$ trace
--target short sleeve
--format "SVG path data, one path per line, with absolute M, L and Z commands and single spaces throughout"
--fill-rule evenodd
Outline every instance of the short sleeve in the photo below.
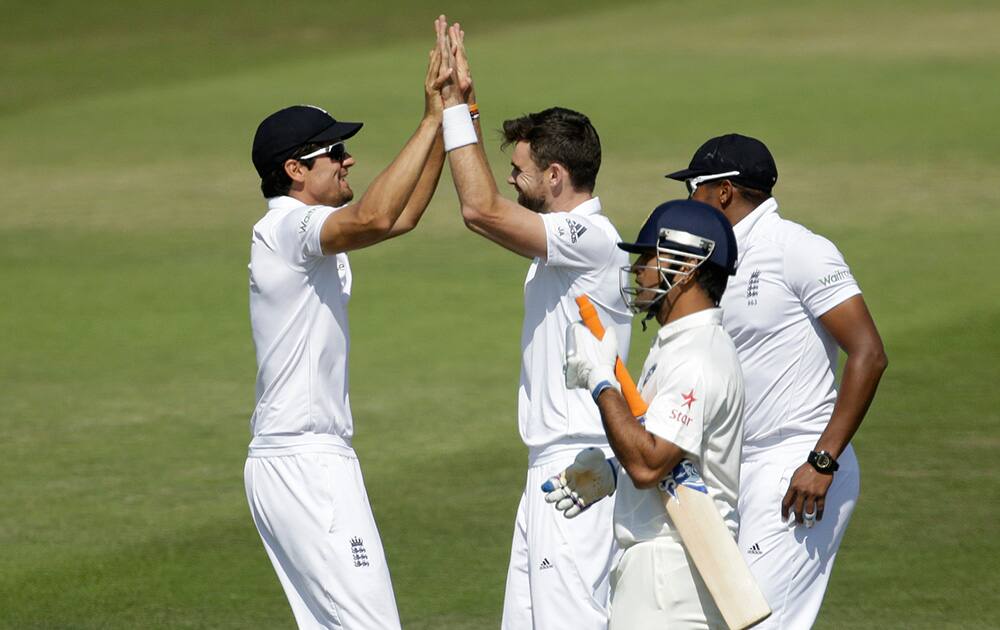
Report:
M 813 317 L 817 318 L 849 298 L 862 293 L 842 254 L 832 242 L 821 236 L 810 233 L 806 237 L 797 239 L 786 248 L 784 263 L 785 277 L 790 288 Z
M 674 444 L 688 453 L 699 456 L 702 450 L 705 409 L 705 384 L 699 370 L 676 369 L 663 376 L 663 382 L 659 383 L 657 393 L 650 404 L 645 416 L 645 428 L 650 432 Z
M 593 269 L 602 268 L 610 258 L 612 251 L 616 245 L 608 235 L 587 217 L 566 212 L 540 214 L 546 231 L 547 248 L 546 265 L 579 269 Z
M 296 265 L 308 264 L 309 260 L 323 255 L 320 237 L 322 226 L 325 220 L 336 209 L 328 206 L 302 206 L 296 208 L 281 218 L 274 226 L 274 237 L 278 252 L 283 258 Z

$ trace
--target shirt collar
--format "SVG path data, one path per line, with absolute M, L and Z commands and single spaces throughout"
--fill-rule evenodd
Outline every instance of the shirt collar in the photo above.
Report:
M 288 195 L 284 196 L 279 196 L 268 198 L 267 201 L 268 209 L 271 210 L 288 209 L 304 205 L 303 203 L 296 199 Z
M 267 198 L 268 210 L 286 210 L 306 205 L 302 201 L 286 195 Z M 338 210 L 348 204 L 344 204 L 344 205 L 333 208 Z
M 733 228 L 737 243 L 737 249 L 741 257 L 746 243 L 755 226 L 759 223 L 762 218 L 768 215 L 777 213 L 778 207 L 777 199 L 771 197 L 756 208 L 736 224 Z
M 584 216 L 599 214 L 602 210 L 601 202 L 598 197 L 592 197 L 592 198 L 580 204 L 570 211 L 571 214 L 576 214 Z
M 722 324 L 722 308 L 715 307 L 696 312 L 680 318 L 661 327 L 657 334 L 658 341 L 660 345 L 666 344 L 669 340 L 683 332 L 694 328 Z

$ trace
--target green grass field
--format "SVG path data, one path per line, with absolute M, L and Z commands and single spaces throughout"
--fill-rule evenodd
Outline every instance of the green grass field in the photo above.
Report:
M 352 146 L 354 187 L 362 191 L 417 124 L 432 19 L 441 10 L 464 22 L 485 125 L 555 104 L 578 108 L 592 117 L 605 145 L 598 193 L 624 236 L 633 234 L 653 205 L 684 193 L 661 174 L 684 165 L 704 138 L 733 130 L 764 138 L 778 159 L 782 213 L 837 241 L 854 269 L 886 342 L 891 365 L 855 445 L 863 467 L 863 493 L 820 615 L 819 628 L 998 628 L 996 521 L 1000 499 L 1000 306 L 997 281 L 1000 190 L 1000 8 L 993 2 L 644 2 L 609 4 L 594 2 L 297 3 L 97 1 L 29 4 L 0 1 L 0 168 L 6 177 L 0 227 L 0 628 L 289 628 L 293 619 L 249 517 L 242 478 L 255 367 L 247 314 L 246 267 L 251 226 L 265 210 L 248 156 L 254 127 L 265 114 L 291 103 L 312 102 L 367 125 Z M 522 282 L 527 263 L 464 230 L 447 173 L 421 227 L 411 235 L 353 256 L 351 379 L 358 449 L 389 559 L 404 626 L 413 629 L 497 628 L 512 524 L 527 459 L 515 425 Z M 631 365 L 639 366 L 650 338 L 636 327 Z M 493 167 L 503 178 L 506 160 L 492 142 Z

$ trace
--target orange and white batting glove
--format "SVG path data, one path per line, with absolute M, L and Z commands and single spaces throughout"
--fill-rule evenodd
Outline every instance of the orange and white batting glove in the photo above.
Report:
M 567 327 L 566 340 L 566 351 L 564 367 L 565 382 L 568 389 L 587 388 L 596 399 L 600 392 L 610 387 L 620 391 L 620 386 L 614 373 L 617 356 L 618 346 L 614 329 L 607 329 L 602 340 L 598 340 L 581 322 L 576 322 Z

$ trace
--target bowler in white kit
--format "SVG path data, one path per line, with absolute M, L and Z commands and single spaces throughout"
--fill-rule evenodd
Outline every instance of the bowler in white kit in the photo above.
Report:
M 666 176 L 686 183 L 691 198 L 717 207 L 733 224 L 739 250 L 738 270 L 722 298 L 723 325 L 733 338 L 745 374 L 746 404 L 739 505 L 741 520 L 739 547 L 774 613 L 759 628 L 806 629 L 815 622 L 836 556 L 859 495 L 859 467 L 850 441 L 863 420 L 887 363 L 882 342 L 859 288 L 841 253 L 830 241 L 780 216 L 772 191 L 778 175 L 771 152 L 761 141 L 734 133 L 710 139 L 697 150 L 688 168 Z M 838 387 L 836 376 L 838 351 L 843 349 L 847 357 Z
M 522 357 L 517 401 L 518 427 L 528 451 L 528 471 L 515 522 L 505 593 L 501 627 L 505 630 L 601 630 L 607 627 L 608 574 L 617 550 L 612 535 L 612 500 L 594 507 L 571 525 L 546 505 L 538 485 L 570 464 L 580 448 L 591 447 L 610 453 L 595 403 L 586 392 L 565 389 L 562 372 L 566 327 L 577 318 L 575 296 L 589 294 L 605 323 L 618 332 L 618 353 L 627 356 L 631 317 L 618 290 L 618 268 L 627 263 L 627 255 L 616 246 L 620 238 L 593 192 L 601 160 L 600 139 L 588 117 L 570 109 L 555 107 L 503 122 L 504 143 L 512 147 L 509 183 L 519 195 L 516 204 L 499 195 L 472 117 L 479 110 L 470 86 L 460 30 L 454 27 L 449 32 L 456 52 L 457 77 L 442 87 L 446 105 L 444 127 L 446 149 L 466 225 L 476 233 L 531 261 L 524 284 L 524 318 L 521 337 Z
M 725 623 L 666 510 L 660 484 L 680 464 L 699 471 L 707 492 L 734 538 L 740 524 L 737 512 L 744 398 L 743 379 L 734 344 L 722 326 L 723 314 L 718 305 L 730 275 L 735 272 L 736 244 L 730 224 L 716 208 L 687 199 L 658 205 L 642 227 L 635 242 L 619 244 L 621 248 L 639 256 L 622 276 L 622 288 L 635 312 L 644 312 L 660 324 L 638 381 L 643 400 L 650 403 L 643 419 L 634 418 L 613 374 L 616 357 L 615 331 L 609 329 L 600 341 L 581 323 L 574 323 L 567 332 L 566 386 L 587 389 L 598 405 L 607 435 L 622 470 L 617 479 L 617 498 L 614 512 L 615 536 L 624 551 L 612 574 L 610 630 L 723 628 Z M 585 450 L 570 471 L 546 484 L 547 499 L 572 517 L 574 504 L 592 505 L 613 489 L 612 463 Z M 599 492 L 575 482 L 601 476 L 606 480 Z M 588 467 L 592 475 L 579 474 Z
M 374 181 L 356 203 L 347 176 L 355 161 L 345 144 L 363 125 L 338 121 L 318 107 L 298 105 L 268 115 L 256 130 L 252 155 L 269 211 L 253 228 L 250 259 L 250 316 L 258 366 L 255 407 L 250 422 L 252 436 L 245 468 L 246 493 L 253 519 L 300 628 L 389 629 L 401 627 L 386 560 L 352 442 L 354 427 L 348 392 L 348 303 L 352 290 L 352 274 L 347 251 L 373 245 L 407 232 L 417 224 L 437 184 L 444 160 L 440 127 L 442 106 L 434 85 L 440 65 L 440 51 L 434 49 L 425 86 L 425 112 L 416 131 L 393 162 Z

